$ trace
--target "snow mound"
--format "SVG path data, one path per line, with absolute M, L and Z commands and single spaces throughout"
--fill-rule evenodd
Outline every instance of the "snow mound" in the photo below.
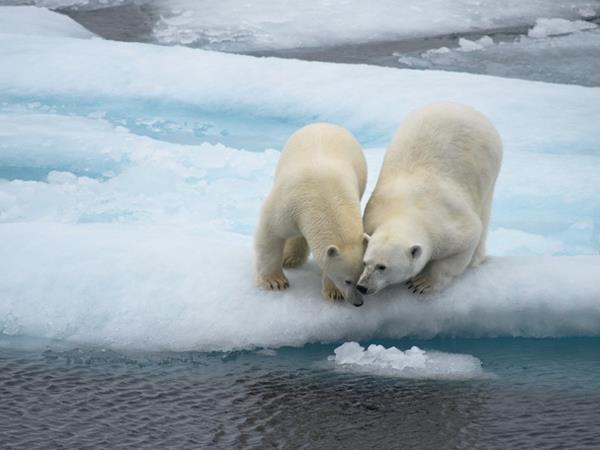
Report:
M 546 18 L 541 18 L 536 20 L 536 24 L 532 29 L 528 31 L 528 36 L 532 38 L 544 38 L 549 36 L 553 36 L 573 33 L 579 31 L 594 29 L 599 27 L 595 23 L 579 20 L 572 21 L 559 18 L 554 18 L 550 19 Z
M 47 9 L 33 6 L 4 6 L 0 8 L 0 34 L 13 34 L 32 35 L 79 38 L 90 38 L 95 36 L 95 35 L 65 15 L 53 12 Z
M 480 360 L 474 356 L 463 354 L 455 354 L 433 351 L 426 351 L 414 346 L 404 352 L 395 347 L 386 348 L 381 345 L 372 344 L 366 349 L 356 342 L 347 342 L 334 349 L 335 355 L 327 358 L 341 368 L 367 374 L 395 376 L 403 378 L 432 379 L 450 379 L 457 380 L 489 377 L 490 375 L 484 371 Z

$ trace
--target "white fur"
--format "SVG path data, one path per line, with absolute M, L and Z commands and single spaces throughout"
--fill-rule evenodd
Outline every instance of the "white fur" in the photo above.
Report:
M 364 258 L 365 266 L 358 288 L 367 293 L 373 293 L 390 284 L 408 281 L 409 288 L 418 293 L 441 290 L 455 277 L 463 273 L 468 266 L 478 265 L 485 260 L 485 245 L 495 182 L 501 165 L 502 153 L 501 139 L 492 124 L 479 112 L 467 106 L 451 103 L 434 103 L 410 114 L 401 125 L 388 148 L 377 184 L 366 208 L 364 218 L 365 230 L 371 237 Z
M 354 288 L 362 270 L 362 259 L 364 252 L 363 226 L 360 208 L 360 200 L 365 189 L 367 174 L 366 162 L 359 143 L 347 130 L 331 124 L 321 123 L 307 126 L 293 134 L 284 147 L 276 171 L 273 189 L 263 204 L 260 221 L 255 236 L 257 279 L 259 286 L 269 289 L 286 289 L 289 283 L 281 267 L 297 267 L 305 261 L 310 250 L 323 272 L 323 281 L 322 293 L 325 298 L 336 299 L 346 298 L 359 307 L 363 300 Z

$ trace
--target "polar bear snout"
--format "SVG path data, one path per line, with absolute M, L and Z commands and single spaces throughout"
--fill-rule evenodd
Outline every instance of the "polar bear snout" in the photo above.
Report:
M 356 290 L 352 288 L 353 289 L 348 289 L 345 294 L 345 299 L 350 303 L 356 307 L 359 307 L 363 305 L 364 301 L 362 297 Z
M 366 287 L 368 286 L 361 285 L 357 285 L 357 290 L 363 295 L 371 295 L 377 292 L 377 289 L 371 288 Z
M 370 289 L 366 286 L 362 285 L 357 285 L 357 290 L 363 295 L 371 295 L 375 293 L 377 291 L 374 289 Z

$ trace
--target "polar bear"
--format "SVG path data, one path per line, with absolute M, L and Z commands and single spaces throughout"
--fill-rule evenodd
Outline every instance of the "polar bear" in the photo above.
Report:
M 420 293 L 440 291 L 469 266 L 476 266 L 486 259 L 485 245 L 495 184 L 502 160 L 502 144 L 499 134 L 487 118 L 473 108 L 455 103 L 441 102 L 432 104 L 411 113 L 400 126 L 386 152 L 382 168 L 374 191 L 368 202 L 364 216 L 365 231 L 371 236 L 364 257 L 364 269 L 356 289 L 365 294 L 372 294 L 391 284 L 405 282 L 414 293 Z
M 257 280 L 259 286 L 268 289 L 285 289 L 290 285 L 282 269 L 300 266 L 306 261 L 311 251 L 322 272 L 322 296 L 327 299 L 340 300 L 344 298 L 356 306 L 362 305 L 362 297 L 356 290 L 356 283 L 362 271 L 362 260 L 366 244 L 361 215 L 360 201 L 365 189 L 367 174 L 366 162 L 360 145 L 354 137 L 342 127 L 326 123 L 316 123 L 302 128 L 293 134 L 284 147 L 276 170 L 273 188 L 263 205 L 255 237 Z

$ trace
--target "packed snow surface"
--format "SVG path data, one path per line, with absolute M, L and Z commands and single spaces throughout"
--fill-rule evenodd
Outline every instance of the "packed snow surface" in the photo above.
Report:
M 48 9 L 31 6 L 15 6 L 13 7 L 0 7 L 0 33 L 22 34 L 29 35 L 52 36 L 58 36 L 78 38 L 90 38 L 95 35 L 68 17 L 49 11 Z
M 395 347 L 386 348 L 381 345 L 372 344 L 366 349 L 356 342 L 347 342 L 334 349 L 334 355 L 329 357 L 329 360 L 334 362 L 336 366 L 349 370 L 361 373 L 378 375 L 395 376 L 405 378 L 434 379 L 467 379 L 480 378 L 490 376 L 483 371 L 480 360 L 470 355 L 462 354 L 455 354 L 433 351 L 425 351 L 415 346 L 403 351 Z
M 223 350 L 402 336 L 559 336 L 600 334 L 600 203 L 598 124 L 600 113 L 600 89 L 549 84 L 445 72 L 402 70 L 229 55 L 190 49 L 74 38 L 67 26 L 61 36 L 0 33 L 0 264 L 0 334 L 22 335 L 129 348 Z M 290 273 L 291 289 L 270 294 L 254 287 L 252 236 L 261 202 L 270 188 L 280 149 L 293 130 L 312 121 L 333 121 L 351 129 L 364 145 L 369 168 L 368 194 L 373 188 L 388 140 L 407 112 L 437 99 L 471 104 L 490 117 L 503 137 L 506 152 L 497 188 L 488 250 L 494 257 L 485 265 L 468 273 L 439 296 L 416 297 L 399 285 L 367 299 L 363 308 L 321 300 L 318 270 L 313 262 Z M 50 14 L 48 28 L 53 30 L 55 14 Z

